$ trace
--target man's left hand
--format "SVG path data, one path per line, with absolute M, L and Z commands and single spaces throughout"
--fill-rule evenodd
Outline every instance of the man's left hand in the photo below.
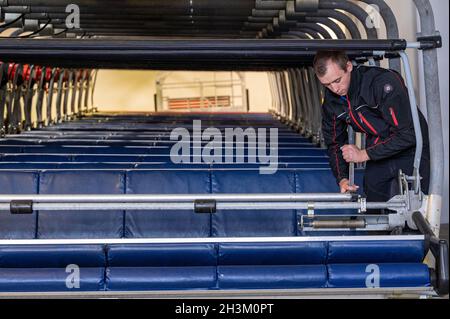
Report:
M 341 148 L 344 160 L 348 163 L 362 163 L 370 160 L 370 159 L 366 151 L 367 150 L 360 150 L 357 146 L 353 145 L 346 145 Z

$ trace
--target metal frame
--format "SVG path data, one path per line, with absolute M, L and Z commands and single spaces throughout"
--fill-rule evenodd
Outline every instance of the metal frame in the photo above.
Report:
M 0 293 L 0 298 L 16 299 L 24 298 L 37 299 L 50 298 L 54 299 L 61 298 L 75 298 L 79 299 L 88 298 L 113 298 L 128 299 L 132 298 L 181 299 L 200 299 L 219 298 L 234 299 L 239 298 L 253 299 L 278 298 L 301 299 L 378 299 L 427 298 L 434 298 L 438 296 L 431 287 L 413 287 L 409 288 L 360 288 L 346 289 L 334 288 L 312 289 L 278 289 L 256 290 L 252 289 L 244 290 L 206 290 L 184 291 L 121 291 L 113 292 L 109 291 L 89 292 L 36 292 L 28 293 L 24 292 L 10 293 Z
M 354 209 L 364 212 L 368 209 L 384 209 L 403 210 L 408 207 L 406 201 L 401 198 L 397 198 L 385 203 L 366 203 L 364 199 L 359 197 L 355 203 L 350 201 L 356 197 L 350 194 L 265 194 L 245 195 L 231 194 L 213 195 L 209 194 L 187 195 L 178 195 L 0 195 L 0 210 L 9 210 L 16 204 L 28 203 L 29 208 L 33 210 L 54 210 L 58 211 L 71 210 L 87 211 L 92 210 L 175 210 L 194 210 L 198 201 L 206 201 L 213 202 L 216 210 L 246 210 L 269 209 L 285 210 L 300 209 L 316 210 L 339 209 Z

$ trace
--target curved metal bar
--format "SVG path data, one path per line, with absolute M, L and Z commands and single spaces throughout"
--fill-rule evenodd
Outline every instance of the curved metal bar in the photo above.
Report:
M 397 20 L 391 8 L 386 4 L 384 0 L 359 0 L 366 3 L 370 5 L 374 5 L 378 6 L 380 15 L 384 22 L 386 28 L 387 38 L 395 39 L 399 37 L 399 30 Z M 390 58 L 389 61 L 389 68 L 401 73 L 401 62 L 399 58 Z
M 353 20 L 345 14 L 341 12 L 334 10 L 318 10 L 318 15 L 336 19 L 337 20 L 345 26 L 348 30 L 353 40 L 354 39 L 360 39 L 362 38 L 357 26 Z
M 372 28 L 368 27 L 366 21 L 368 21 L 370 18 L 367 12 L 362 9 L 361 7 L 356 4 L 352 3 L 348 1 L 338 1 L 324 0 L 320 0 L 319 5 L 319 9 L 340 9 L 344 10 L 353 15 L 361 22 L 367 34 L 367 39 L 378 39 L 378 33 L 376 28 Z
M 307 16 L 306 21 L 318 23 L 322 24 L 326 26 L 332 30 L 335 34 L 338 40 L 339 39 L 345 39 L 347 38 L 345 34 L 342 30 L 335 22 L 328 18 L 322 17 L 308 17 Z

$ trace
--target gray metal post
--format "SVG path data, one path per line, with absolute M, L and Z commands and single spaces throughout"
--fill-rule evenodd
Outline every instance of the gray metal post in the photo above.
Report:
M 411 70 L 408 57 L 405 52 L 399 52 L 402 60 L 405 71 L 407 85 L 410 102 L 413 121 L 416 139 L 416 149 L 414 161 L 414 176 L 416 177 L 415 184 L 415 192 L 419 194 L 420 186 L 420 166 L 422 154 L 423 146 L 423 138 L 421 130 L 420 122 L 416 99 L 414 89 L 414 84 Z
M 427 216 L 434 231 L 438 236 L 440 224 L 440 213 L 442 202 L 444 170 L 444 148 L 441 109 L 439 78 L 439 71 L 437 53 L 436 49 L 423 51 L 423 60 L 425 80 L 425 88 L 427 107 L 427 112 L 428 122 L 433 124 L 429 128 L 431 168 L 429 193 L 430 195 L 429 205 L 432 216 Z M 435 28 L 435 23 L 433 11 L 429 0 L 413 0 L 416 6 L 420 16 L 421 28 L 421 36 L 433 36 L 438 34 Z

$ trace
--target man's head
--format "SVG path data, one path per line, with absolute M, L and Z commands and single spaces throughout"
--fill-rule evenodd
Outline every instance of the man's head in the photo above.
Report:
M 354 67 L 345 52 L 341 51 L 319 51 L 315 57 L 314 62 L 314 70 L 320 82 L 327 88 L 337 95 L 344 96 L 348 94 L 351 80 L 351 73 Z

